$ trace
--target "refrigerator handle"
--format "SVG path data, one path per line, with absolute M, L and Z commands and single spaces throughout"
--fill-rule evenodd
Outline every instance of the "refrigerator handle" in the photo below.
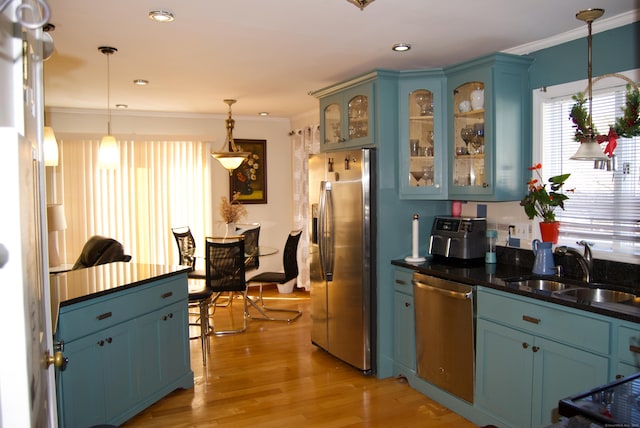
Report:
M 333 214 L 333 210 L 331 192 L 331 182 L 322 181 L 320 192 L 318 228 L 318 241 L 320 265 L 323 277 L 327 281 L 332 281 L 333 271 L 333 226 L 332 222 Z

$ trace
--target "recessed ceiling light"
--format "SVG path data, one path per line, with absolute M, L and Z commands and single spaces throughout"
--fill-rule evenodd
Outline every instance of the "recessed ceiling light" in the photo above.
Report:
M 136 85 L 141 86 L 145 86 L 149 84 L 149 82 L 148 80 L 140 79 L 136 79 L 132 82 Z
M 127 109 L 128 107 L 128 105 L 126 104 L 116 104 L 115 107 L 119 109 Z
M 170 22 L 174 20 L 174 16 L 171 12 L 159 10 L 155 10 L 157 11 L 151 11 L 148 13 L 148 17 L 152 20 L 156 22 Z
M 257 113 L 261 116 L 268 116 L 269 114 L 269 112 L 264 112 L 265 111 Z
M 392 50 L 398 52 L 403 52 L 407 51 L 411 49 L 411 45 L 407 43 L 397 43 L 392 46 Z

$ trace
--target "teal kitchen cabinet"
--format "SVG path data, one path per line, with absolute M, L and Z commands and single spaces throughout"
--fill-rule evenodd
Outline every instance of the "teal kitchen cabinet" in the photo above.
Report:
M 139 283 L 135 282 L 136 273 L 145 271 L 146 265 L 129 266 L 124 262 L 119 266 L 95 267 L 58 275 L 52 281 L 52 286 L 61 297 L 55 340 L 64 343 L 63 354 L 68 360 L 65 368 L 56 372 L 59 427 L 85 427 L 102 424 L 121 424 L 176 388 L 189 388 L 193 386 L 193 373 L 190 368 L 190 360 L 187 309 L 188 291 L 186 273 L 180 273 L 156 279 L 147 277 Z M 68 296 L 78 288 L 88 290 L 88 294 L 73 298 Z
M 528 298 L 479 287 L 477 298 L 477 328 L 475 406 L 509 426 L 528 427 L 546 427 L 557 420 L 557 407 L 559 399 L 606 382 L 608 377 L 611 323 L 603 318 L 592 317 L 584 313 L 544 302 L 533 302 Z
M 368 73 L 311 93 L 315 97 L 319 98 L 320 110 L 320 152 L 328 152 L 346 149 L 377 146 L 379 138 L 389 132 L 379 132 L 381 128 L 392 129 L 396 134 L 396 88 L 397 72 L 388 70 L 377 69 Z M 395 140 L 388 143 L 395 144 Z
M 501 201 L 520 200 L 526 192 L 531 158 L 531 96 L 529 87 L 528 70 L 532 60 L 526 57 L 499 53 L 495 53 L 444 69 L 447 81 L 448 155 L 449 178 L 448 189 L 449 199 L 488 201 Z
M 394 324 L 393 328 L 394 334 L 393 338 L 394 356 L 394 375 L 415 376 L 416 368 L 415 329 L 415 318 L 413 300 L 412 271 L 395 267 L 394 272 Z
M 619 378 L 631 375 L 640 371 L 640 328 L 637 324 L 624 322 L 617 327 L 617 344 L 615 366 L 614 368 L 615 378 Z
M 441 69 L 417 71 L 404 71 L 400 74 L 398 86 L 399 146 L 399 187 L 400 197 L 404 199 L 447 199 L 448 175 L 446 120 L 446 102 L 444 98 L 446 80 Z

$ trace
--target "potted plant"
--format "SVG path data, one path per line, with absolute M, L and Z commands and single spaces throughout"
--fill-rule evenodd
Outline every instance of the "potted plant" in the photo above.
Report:
M 235 223 L 241 218 L 247 215 L 246 207 L 238 201 L 241 192 L 234 192 L 230 201 L 225 197 L 221 197 L 220 213 L 226 224 L 226 234 L 235 235 Z
M 548 242 L 557 243 L 559 228 L 559 223 L 556 219 L 554 210 L 558 207 L 564 209 L 564 201 L 570 198 L 566 194 L 558 192 L 562 187 L 570 175 L 569 173 L 550 177 L 548 183 L 542 184 L 543 180 L 540 171 L 543 166 L 539 163 L 527 169 L 536 172 L 537 177 L 532 177 L 528 183 L 528 194 L 521 200 L 520 205 L 524 207 L 525 212 L 530 220 L 536 217 L 541 218 L 540 228 L 543 242 Z M 549 183 L 550 191 L 546 190 Z

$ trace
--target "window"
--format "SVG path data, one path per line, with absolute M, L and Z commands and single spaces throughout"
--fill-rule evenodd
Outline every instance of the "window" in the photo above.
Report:
M 575 130 L 569 117 L 571 109 L 575 102 L 571 97 L 579 92 L 586 92 L 587 81 L 556 86 L 540 92 L 534 91 L 535 106 L 542 124 L 533 128 L 541 130 L 541 134 L 534 137 L 539 159 L 543 166 L 543 178 L 563 173 L 572 173 L 564 189 L 576 188 L 565 205 L 565 210 L 556 209 L 556 218 L 561 221 L 560 244 L 575 246 L 575 242 L 584 239 L 592 244 L 592 249 L 598 257 L 637 262 L 640 252 L 640 137 L 628 138 L 619 138 L 614 159 L 615 170 L 595 168 L 594 162 L 569 160 L 579 147 L 579 143 L 573 140 Z M 595 81 L 593 91 L 593 124 L 600 134 L 607 134 L 616 117 L 621 115 L 626 99 L 626 81 L 616 76 L 610 76 Z M 623 74 L 637 82 L 640 70 Z

